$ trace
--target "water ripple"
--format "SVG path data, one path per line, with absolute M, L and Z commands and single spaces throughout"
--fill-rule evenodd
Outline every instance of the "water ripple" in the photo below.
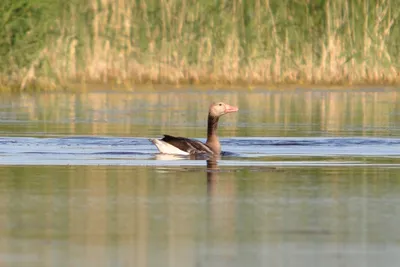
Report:
M 221 138 L 223 149 L 221 163 L 237 165 L 274 165 L 279 164 L 304 165 L 312 164 L 328 166 L 338 164 L 352 165 L 367 164 L 391 164 L 397 167 L 400 163 L 400 138 L 277 138 L 265 138 L 261 137 L 255 138 Z M 204 159 L 197 162 L 184 157 L 176 158 L 165 158 L 157 157 L 158 152 L 154 145 L 146 138 L 97 137 L 87 136 L 74 136 L 70 137 L 41 138 L 27 137 L 0 137 L 0 165 L 17 164 L 21 165 L 28 164 L 48 165 L 57 164 L 78 164 L 137 165 L 172 164 L 177 165 L 204 164 Z

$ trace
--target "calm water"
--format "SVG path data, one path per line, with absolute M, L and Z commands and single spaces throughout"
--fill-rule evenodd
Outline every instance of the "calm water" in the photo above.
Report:
M 209 91 L 179 90 L 173 91 L 134 92 L 130 93 L 102 92 L 75 94 L 1 95 L 0 107 L 0 266 L 286 266 L 400 266 L 400 97 L 400 91 L 393 90 L 333 91 L 322 90 L 266 91 L 261 90 L 243 91 L 213 90 Z M 156 149 L 148 140 L 166 133 L 204 139 L 208 104 L 214 100 L 221 100 L 240 107 L 239 113 L 226 115 L 221 120 L 220 133 L 224 154 L 217 162 L 159 155 Z

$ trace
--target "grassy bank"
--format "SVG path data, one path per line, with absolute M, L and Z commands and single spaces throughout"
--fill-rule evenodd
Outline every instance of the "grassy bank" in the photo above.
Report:
M 222 0 L 218 1 L 168 0 L 3 0 L 0 7 L 0 87 L 20 89 L 31 88 L 49 89 L 74 83 L 85 84 L 93 82 L 121 84 L 128 86 L 135 84 L 242 84 L 286 84 L 290 83 L 315 84 L 400 84 L 400 10 L 397 6 L 398 0 L 330 0 L 302 1 L 276 0 Z

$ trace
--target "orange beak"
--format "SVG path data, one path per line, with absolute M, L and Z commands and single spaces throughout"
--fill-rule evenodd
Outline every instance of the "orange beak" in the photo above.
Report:
M 227 105 L 229 104 L 225 104 L 225 113 L 229 113 L 236 112 L 239 110 L 238 107 Z

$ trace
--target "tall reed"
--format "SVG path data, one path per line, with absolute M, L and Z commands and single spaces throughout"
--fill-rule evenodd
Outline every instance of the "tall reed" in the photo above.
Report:
M 182 0 L 73 0 L 66 1 L 52 0 L 3 0 L 0 11 L 9 11 L 11 18 L 1 12 L 0 21 L 5 27 L 0 28 L 0 52 L 3 60 L 0 64 L 0 84 L 4 86 L 14 85 L 20 88 L 37 85 L 51 88 L 60 85 L 67 85 L 71 82 L 89 83 L 94 82 L 123 84 L 127 85 L 152 83 L 161 84 L 285 84 L 289 83 L 304 84 L 387 84 L 400 83 L 399 65 L 400 61 L 400 9 L 396 7 L 397 0 L 321 0 L 317 1 L 261 0 L 208 0 L 204 1 Z

